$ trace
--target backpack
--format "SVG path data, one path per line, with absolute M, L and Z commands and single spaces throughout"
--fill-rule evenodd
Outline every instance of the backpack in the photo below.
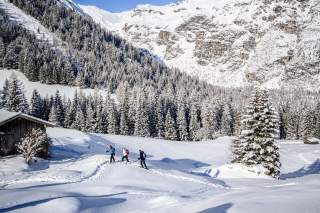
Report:
M 127 149 L 125 149 L 125 152 L 128 156 L 129 154 L 129 150 Z

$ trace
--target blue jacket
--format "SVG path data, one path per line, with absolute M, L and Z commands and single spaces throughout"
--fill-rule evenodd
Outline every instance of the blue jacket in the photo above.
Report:
M 115 149 L 114 147 L 111 147 L 109 151 L 108 149 L 106 152 L 110 152 L 111 155 L 115 155 L 116 150 Z
M 114 147 L 113 146 L 110 150 L 111 155 L 112 154 L 115 154 L 116 151 Z

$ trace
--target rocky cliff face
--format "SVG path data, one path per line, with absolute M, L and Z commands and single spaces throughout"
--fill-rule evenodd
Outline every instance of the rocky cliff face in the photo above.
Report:
M 177 67 L 191 75 L 195 75 L 215 85 L 230 86 L 242 86 L 252 81 L 259 81 L 269 87 L 276 88 L 284 86 L 297 86 L 309 89 L 319 89 L 320 85 L 320 2 L 316 0 L 214 0 L 186 0 L 180 3 L 163 6 L 140 6 L 134 10 L 114 15 L 112 19 L 109 12 L 104 16 L 104 12 L 93 7 L 82 6 L 82 9 L 90 15 L 98 22 L 103 22 L 105 26 L 131 41 L 137 46 L 147 49 L 160 57 L 171 66 Z M 105 17 L 102 21 L 100 17 Z

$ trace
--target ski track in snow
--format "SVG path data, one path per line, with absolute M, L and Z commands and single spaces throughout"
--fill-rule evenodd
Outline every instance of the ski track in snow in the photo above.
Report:
M 299 159 L 300 159 L 304 162 L 309 165 L 313 163 L 312 162 L 305 158 L 303 153 L 299 153 L 298 155 Z
M 37 174 L 41 174 L 41 172 L 33 173 L 29 175 L 32 177 L 25 179 L 17 179 L 9 181 L 1 181 L 0 184 L 4 188 L 8 187 L 8 186 L 16 184 L 37 183 L 62 183 L 69 184 L 73 183 L 74 184 L 86 182 L 93 182 L 100 179 L 105 175 L 105 171 L 108 166 L 113 165 L 106 160 L 97 165 L 96 169 L 88 176 L 70 176 L 66 179 L 61 179 L 60 177 L 56 177 L 34 178 L 33 175 Z M 184 176 L 180 175 L 171 174 L 167 172 L 164 172 L 158 169 L 149 169 L 145 170 L 153 174 L 159 175 L 165 177 L 175 179 L 182 181 L 191 182 L 201 184 L 209 187 L 218 188 L 223 188 L 225 189 L 229 187 L 203 181 L 197 179 Z M 127 163 L 122 165 L 128 166 L 135 167 L 139 169 L 143 169 L 136 163 Z M 73 162 L 64 167 L 66 168 L 73 164 Z M 115 162 L 118 164 L 123 162 Z M 81 158 L 77 159 L 81 161 Z
M 101 212 L 176 212 L 193 213 L 208 209 L 209 212 L 221 212 L 219 208 L 209 211 L 214 207 L 227 202 L 235 204 L 231 211 L 242 213 L 259 212 L 255 210 L 249 211 L 252 206 L 258 205 L 264 210 L 260 213 L 272 211 L 267 207 L 277 203 L 278 212 L 288 212 L 297 213 L 306 212 L 306 208 L 310 209 L 309 213 L 317 213 L 318 204 L 314 204 L 319 194 L 317 179 L 318 173 L 305 174 L 308 178 L 300 177 L 293 179 L 280 180 L 266 179 L 256 176 L 246 176 L 245 171 L 238 170 L 234 173 L 229 170 L 221 170 L 221 174 L 235 175 L 244 172 L 243 176 L 233 179 L 220 177 L 214 178 L 209 174 L 202 176 L 208 168 L 219 168 L 224 165 L 228 165 L 229 158 L 218 154 L 225 153 L 231 141 L 227 139 L 219 139 L 211 143 L 201 142 L 196 144 L 190 143 L 186 144 L 161 140 L 133 137 L 93 134 L 82 133 L 78 131 L 58 128 L 48 128 L 49 136 L 53 138 L 52 155 L 52 161 L 39 161 L 38 166 L 50 164 L 48 168 L 32 167 L 40 170 L 25 170 L 23 166 L 11 170 L 9 166 L 16 162 L 23 162 L 22 157 L 4 159 L 4 164 L 0 163 L 0 175 L 5 178 L 0 184 L 3 185 L 0 191 L 0 211 L 6 211 L 41 212 L 50 206 L 55 207 L 62 202 L 66 209 L 74 207 L 73 212 L 93 211 L 97 210 Z M 301 166 L 306 167 L 318 158 L 318 147 L 296 144 L 289 144 L 282 147 L 282 153 L 285 173 L 298 173 Z M 121 157 L 121 148 L 126 147 L 132 150 L 130 164 L 119 160 L 115 163 L 109 164 L 109 156 L 105 154 L 105 147 L 110 144 L 114 144 L 117 149 L 117 157 Z M 147 163 L 150 169 L 146 170 L 140 167 L 139 161 L 134 160 L 138 154 L 133 151 L 141 147 L 148 153 Z M 108 204 L 109 199 L 101 198 L 101 195 L 111 196 L 110 200 L 124 200 L 118 205 Z M 265 195 L 269 198 L 281 198 L 281 203 L 265 198 Z M 200 158 L 204 165 L 193 167 L 198 163 Z M 212 156 L 207 150 L 218 150 Z M 201 158 L 204 152 L 209 158 Z M 288 205 L 293 199 L 293 205 Z M 103 204 L 100 210 L 99 202 Z M 214 163 L 214 166 L 210 166 L 210 162 Z M 39 205 L 32 205 L 39 201 Z M 294 206 L 297 202 L 301 206 Z M 88 210 L 85 205 L 89 205 Z M 166 159 L 170 156 L 170 160 Z
M 270 188 L 275 188 L 279 187 L 294 186 L 299 184 L 296 182 L 289 182 L 289 183 L 274 185 L 268 185 L 263 187 Z

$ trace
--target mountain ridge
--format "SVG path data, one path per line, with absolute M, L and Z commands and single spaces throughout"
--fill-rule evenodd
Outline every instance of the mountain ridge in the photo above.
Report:
M 178 3 L 163 6 L 141 5 L 130 11 L 119 13 L 106 12 L 95 7 L 80 5 L 81 8 L 103 27 L 115 32 L 131 42 L 138 47 L 144 48 L 157 55 L 171 67 L 177 67 L 182 71 L 218 86 L 241 87 L 246 85 L 253 81 L 258 81 L 269 88 L 300 87 L 316 91 L 320 86 L 319 82 L 320 76 L 319 70 L 320 30 L 319 26 L 320 20 L 320 4 L 312 0 L 287 2 L 282 0 L 272 1 L 233 0 L 212 2 L 207 0 L 196 1 L 186 0 Z

